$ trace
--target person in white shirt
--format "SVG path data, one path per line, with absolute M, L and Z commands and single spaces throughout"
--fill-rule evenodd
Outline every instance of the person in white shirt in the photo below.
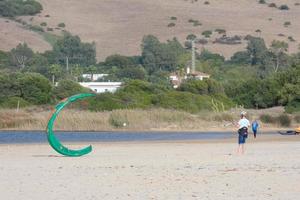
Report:
M 247 112 L 243 111 L 241 113 L 241 118 L 238 123 L 238 143 L 237 154 L 244 154 L 244 145 L 246 141 L 248 134 L 248 128 L 250 127 L 250 123 L 248 119 L 246 117 L 246 113 Z

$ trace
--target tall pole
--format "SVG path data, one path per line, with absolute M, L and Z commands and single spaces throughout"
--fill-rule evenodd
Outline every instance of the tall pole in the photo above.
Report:
M 67 74 L 69 71 L 69 60 L 67 55 L 66 57 L 66 66 Z
M 195 73 L 195 44 L 194 40 L 191 41 L 192 45 L 192 73 Z

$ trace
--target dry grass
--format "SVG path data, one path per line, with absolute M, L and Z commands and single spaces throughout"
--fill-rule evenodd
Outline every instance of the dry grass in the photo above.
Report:
M 287 37 L 279 37 L 278 34 L 281 33 L 287 36 L 293 36 L 296 41 L 300 41 L 300 24 L 296 22 L 300 19 L 299 6 L 294 6 L 295 0 L 276 0 L 272 1 L 279 5 L 286 4 L 290 7 L 290 11 L 281 11 L 258 3 L 258 1 L 250 0 L 228 0 L 224 1 L 216 0 L 210 0 L 210 5 L 204 5 L 202 0 L 191 4 L 191 1 L 179 0 L 154 0 L 150 1 L 146 0 L 93 0 L 79 1 L 57 0 L 40 0 L 44 8 L 42 13 L 34 17 L 32 24 L 48 23 L 48 27 L 56 28 L 57 24 L 62 22 L 66 24 L 66 29 L 74 34 L 78 34 L 84 41 L 89 42 L 95 41 L 97 46 L 97 56 L 98 60 L 103 60 L 106 56 L 117 53 L 127 55 L 136 55 L 140 53 L 140 45 L 142 37 L 146 34 L 153 34 L 157 36 L 162 40 L 170 39 L 175 36 L 183 42 L 188 34 L 194 34 L 198 36 L 205 30 L 225 29 L 229 36 L 239 35 L 244 36 L 249 34 L 264 37 L 269 45 L 273 39 L 289 41 Z M 0 26 L 5 28 L 1 29 L 0 45 L 0 49 L 5 49 L 13 46 L 20 41 L 25 41 L 35 49 L 39 50 L 48 48 L 41 40 L 42 37 L 29 31 L 23 31 L 13 23 L 12 26 L 4 27 L 5 21 L 0 21 Z M 221 53 L 228 58 L 236 51 L 241 50 L 245 47 L 245 43 L 238 45 L 231 45 L 213 44 L 211 39 L 206 48 Z M 171 23 L 170 16 L 177 16 L 176 26 L 168 29 L 167 24 Z M 204 25 L 195 27 L 188 22 L 189 19 L 199 20 Z M 289 43 L 291 53 L 295 52 L 298 46 L 298 42 Z M 287 28 L 282 25 L 285 21 L 290 21 L 293 25 Z M 219 34 L 214 33 L 212 38 L 219 37 Z M 256 29 L 260 29 L 262 33 L 255 33 Z M 29 21 L 30 17 L 22 18 Z M 51 17 L 45 17 L 48 13 Z M 267 19 L 272 18 L 272 21 Z
M 120 130 L 143 131 L 157 130 L 158 131 L 181 131 L 185 130 L 189 131 L 226 130 L 231 130 L 235 129 L 234 122 L 238 121 L 241 108 L 236 108 L 222 113 L 206 112 L 201 112 L 197 114 L 192 114 L 185 112 L 173 110 L 160 109 L 138 110 L 117 110 L 110 112 L 94 112 L 71 109 L 64 110 L 57 118 L 54 129 L 57 130 L 78 130 L 101 131 Z M 18 112 L 14 110 L 0 110 L 0 129 L 34 130 L 45 130 L 47 125 L 48 120 L 51 114 L 51 110 L 48 108 L 33 107 L 31 108 L 23 109 Z M 268 114 L 273 116 L 277 116 L 283 113 L 283 108 L 277 106 L 277 108 L 258 110 L 247 110 L 249 120 L 259 119 L 260 114 Z M 265 130 L 270 129 L 279 128 L 277 124 L 261 124 Z M 292 124 L 293 128 L 297 126 L 297 124 Z M 127 125 L 123 126 L 124 122 Z

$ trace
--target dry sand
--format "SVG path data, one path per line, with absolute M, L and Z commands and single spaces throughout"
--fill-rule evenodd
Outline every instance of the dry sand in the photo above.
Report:
M 47 144 L 17 145 L 0 145 L 0 189 L 1 199 L 12 200 L 20 199 L 25 200 L 56 199 L 110 199 L 210 199 L 214 200 L 223 199 L 271 199 L 294 200 L 299 199 L 300 191 L 300 137 L 296 136 L 288 137 L 279 135 L 274 138 L 266 137 L 260 137 L 254 142 L 252 138 L 247 145 L 247 151 L 245 155 L 239 156 L 234 153 L 236 146 L 235 140 L 223 141 L 200 142 L 126 143 L 99 143 L 93 145 L 94 149 L 90 155 L 78 158 L 70 158 L 58 156 Z M 70 147 L 79 147 L 77 144 Z

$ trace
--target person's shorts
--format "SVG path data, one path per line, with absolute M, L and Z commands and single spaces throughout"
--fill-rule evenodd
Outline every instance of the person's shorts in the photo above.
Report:
M 246 141 L 247 135 L 243 135 L 239 134 L 238 139 L 238 144 L 244 144 Z

